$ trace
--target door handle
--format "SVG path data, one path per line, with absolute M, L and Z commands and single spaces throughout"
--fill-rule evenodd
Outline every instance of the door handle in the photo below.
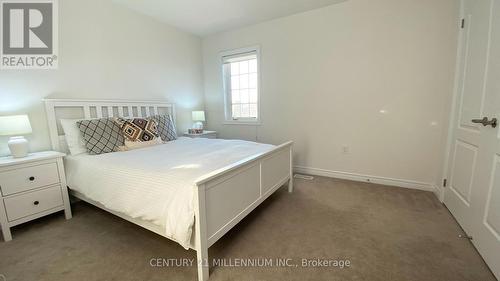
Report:
M 486 126 L 491 125 L 494 129 L 497 125 L 497 119 L 495 118 L 493 118 L 490 120 L 489 121 L 487 117 L 482 118 L 484 119 L 473 119 L 472 122 L 474 123 L 478 123 L 484 125 L 482 126 Z

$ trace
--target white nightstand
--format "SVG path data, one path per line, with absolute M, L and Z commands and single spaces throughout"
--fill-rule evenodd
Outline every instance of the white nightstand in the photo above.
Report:
M 186 137 L 197 138 L 203 138 L 216 139 L 217 137 L 217 132 L 215 131 L 203 131 L 203 133 L 199 134 L 190 134 L 186 132 L 182 135 Z
M 0 157 L 0 223 L 5 242 L 13 239 L 9 228 L 52 213 L 64 210 L 66 219 L 72 218 L 65 176 L 63 162 L 64 153 L 51 151 L 32 153 L 25 158 Z

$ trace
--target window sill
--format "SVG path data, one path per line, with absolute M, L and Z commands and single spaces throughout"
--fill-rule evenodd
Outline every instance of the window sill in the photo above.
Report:
M 229 120 L 225 120 L 223 123 L 223 125 L 245 125 L 256 126 L 260 126 L 261 124 L 260 120 L 258 121 L 243 121 Z

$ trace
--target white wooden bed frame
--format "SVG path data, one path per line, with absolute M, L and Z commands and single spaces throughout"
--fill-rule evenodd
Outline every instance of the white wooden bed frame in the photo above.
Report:
M 292 159 L 292 141 L 280 145 L 268 152 L 255 155 L 247 158 L 206 175 L 196 182 L 195 221 L 195 228 L 193 244 L 197 253 L 198 267 L 198 280 L 203 281 L 209 280 L 209 271 L 208 248 L 212 245 L 268 197 L 288 181 L 288 191 L 293 192 Z M 58 130 L 59 122 L 58 109 L 67 108 L 78 108 L 83 111 L 83 116 L 71 118 L 119 117 L 145 117 L 159 113 L 164 109 L 175 118 L 175 108 L 174 104 L 157 101 L 94 100 L 45 99 L 45 105 L 52 147 L 56 151 L 66 152 L 66 144 L 63 135 L 60 135 Z M 72 191 L 71 195 L 116 215 L 124 219 L 165 237 L 164 230 L 150 222 L 130 217 L 122 213 L 115 212 L 77 192 Z

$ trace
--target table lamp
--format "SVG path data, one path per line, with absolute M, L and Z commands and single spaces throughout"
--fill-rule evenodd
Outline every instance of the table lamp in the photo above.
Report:
M 203 123 L 201 123 L 205 121 L 205 112 L 203 111 L 192 111 L 192 118 L 195 123 L 193 125 L 193 129 L 198 129 L 203 130 Z
M 32 130 L 29 119 L 27 115 L 15 115 L 11 116 L 0 116 L 0 136 L 11 136 L 8 142 L 8 146 L 10 150 L 12 157 L 16 158 L 20 158 L 24 157 L 28 155 L 28 141 L 21 135 L 31 134 Z

